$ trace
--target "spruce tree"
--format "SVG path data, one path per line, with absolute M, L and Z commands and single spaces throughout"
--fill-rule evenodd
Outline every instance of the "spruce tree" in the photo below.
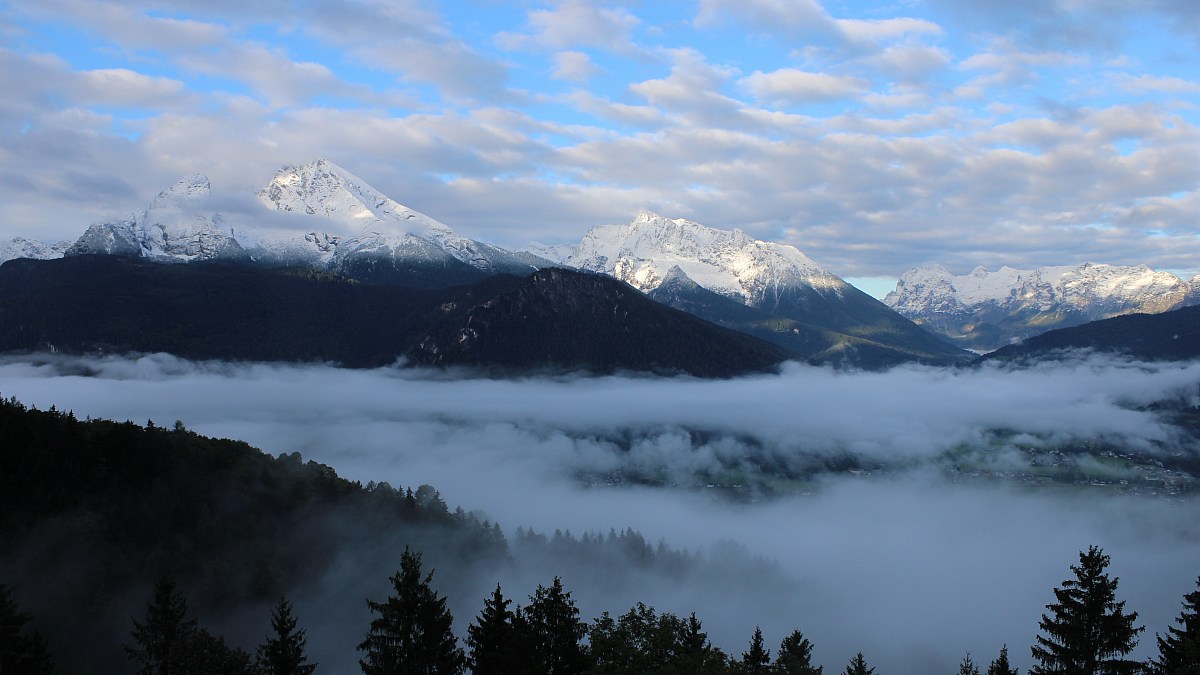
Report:
M 1177 619 L 1178 627 L 1169 626 L 1166 637 L 1156 635 L 1159 652 L 1158 658 L 1150 664 L 1150 670 L 1157 675 L 1200 675 L 1200 577 L 1197 581 L 1198 589 L 1184 596 L 1183 609 Z
M 998 657 L 992 661 L 988 668 L 986 675 L 1018 675 L 1018 669 L 1010 667 L 1008 657 L 1007 646 L 1003 645 Z
M 811 659 L 812 643 L 804 637 L 800 631 L 796 630 L 783 639 L 778 650 L 774 666 L 775 672 L 785 675 L 822 675 L 822 667 L 813 665 Z
M 20 612 L 11 588 L 0 583 L 0 674 L 41 675 L 50 675 L 55 672 L 54 664 L 49 654 L 46 643 L 35 630 L 30 636 L 24 633 L 27 624 L 30 620 L 29 616 Z
M 755 631 L 751 639 L 748 651 L 743 652 L 741 663 L 743 671 L 747 673 L 763 673 L 768 670 L 770 662 L 770 653 L 765 647 L 763 636 L 760 627 L 757 625 Z
M 257 650 L 257 666 L 263 675 L 310 675 L 316 668 L 316 664 L 308 664 L 305 649 L 307 643 L 306 631 L 297 629 L 298 622 L 292 612 L 292 604 L 285 598 L 281 598 L 277 606 L 272 612 L 271 625 L 274 632 Z
M 959 665 L 958 675 L 980 675 L 980 671 L 978 667 L 971 658 L 968 651 Z
M 1138 613 L 1124 614 L 1124 601 L 1117 601 L 1115 594 L 1119 579 L 1108 577 L 1105 571 L 1111 559 L 1097 547 L 1092 545 L 1086 553 L 1080 551 L 1080 564 L 1070 566 L 1076 578 L 1063 581 L 1062 587 L 1054 590 L 1057 602 L 1047 605 L 1051 614 L 1043 614 L 1039 625 L 1044 635 L 1038 635 L 1031 650 L 1035 663 L 1030 675 L 1056 674 L 1067 675 L 1115 675 L 1140 672 L 1141 663 L 1123 659 L 1137 644 L 1137 636 L 1144 628 L 1134 626 Z
M 186 600 L 176 589 L 174 582 L 168 578 L 162 578 L 156 585 L 153 599 L 148 605 L 144 624 L 134 619 L 131 635 L 135 644 L 125 646 L 126 655 L 138 665 L 137 675 L 208 675 L 215 672 L 224 675 L 251 675 L 254 670 L 248 653 L 228 646 L 222 637 L 212 635 L 208 630 L 199 628 L 194 618 L 189 618 Z
M 368 675 L 459 675 L 464 671 L 465 659 L 452 630 L 453 618 L 446 606 L 446 599 L 438 595 L 430 586 L 433 572 L 422 578 L 420 554 L 406 549 L 401 558 L 401 569 L 390 578 L 395 593 L 382 602 L 366 601 L 369 609 L 380 616 L 372 620 L 367 638 L 356 647 L 365 653 L 359 667 Z
M 565 675 L 578 673 L 587 667 L 588 659 L 580 641 L 587 632 L 587 625 L 579 619 L 579 613 L 569 592 L 564 591 L 561 578 L 555 577 L 549 589 L 539 585 L 528 606 L 521 613 L 522 625 L 531 648 L 535 672 L 544 675 Z
M 863 655 L 860 651 L 851 660 L 844 671 L 843 675 L 874 675 L 875 669 L 867 666 Z
M 138 665 L 137 675 L 169 675 L 185 671 L 191 658 L 192 642 L 198 632 L 197 620 L 188 618 L 187 602 L 177 591 L 174 582 L 167 577 L 157 581 L 152 601 L 148 604 L 144 623 L 134 619 L 131 635 L 135 644 L 124 646 L 128 657 Z
M 518 669 L 513 661 L 514 633 L 514 613 L 507 608 L 512 602 L 503 596 L 501 588 L 498 584 L 491 597 L 486 599 L 482 610 L 474 623 L 467 628 L 468 664 L 473 675 L 502 675 L 513 672 Z

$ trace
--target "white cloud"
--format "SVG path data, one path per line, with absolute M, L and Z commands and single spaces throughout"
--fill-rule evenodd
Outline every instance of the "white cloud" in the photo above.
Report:
M 1174 94 L 1200 94 L 1200 80 L 1182 78 L 1170 76 L 1155 76 L 1146 74 L 1136 75 L 1125 73 L 1115 75 L 1112 79 L 1115 85 L 1123 91 L 1135 94 L 1167 93 Z
M 743 22 L 756 30 L 793 39 L 806 36 L 832 36 L 838 33 L 837 24 L 817 0 L 700 0 L 693 23 L 702 28 L 717 26 L 729 21 Z
M 852 42 L 878 43 L 910 35 L 941 35 L 945 32 L 939 25 L 928 20 L 909 18 L 878 20 L 840 19 L 835 23 L 843 34 Z
M 561 51 L 554 54 L 555 67 L 551 74 L 552 78 L 578 83 L 584 83 L 602 71 L 599 67 L 595 65 L 586 53 L 577 51 Z
M 889 76 L 895 80 L 911 83 L 922 82 L 951 64 L 952 58 L 949 52 L 942 48 L 916 44 L 902 44 L 890 46 L 864 60 L 881 73 Z
M 742 82 L 758 100 L 773 102 L 777 105 L 790 105 L 835 100 L 859 96 L 867 90 L 869 83 L 859 78 L 787 68 L 768 73 L 756 72 L 745 78 Z
M 502 33 L 496 37 L 501 45 L 511 49 L 518 49 L 534 46 L 563 50 L 568 50 L 586 47 L 602 48 L 618 52 L 637 52 L 632 37 L 633 30 L 641 23 L 639 19 L 624 8 L 605 7 L 598 3 L 588 0 L 560 0 L 552 9 L 534 10 L 527 15 L 528 33 Z

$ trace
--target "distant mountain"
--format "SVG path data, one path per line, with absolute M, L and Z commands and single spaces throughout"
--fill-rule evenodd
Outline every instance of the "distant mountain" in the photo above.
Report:
M 159 193 L 147 208 L 121 221 L 95 224 L 89 227 L 81 237 L 64 252 L 67 256 L 97 254 L 143 257 L 165 262 L 186 262 L 190 261 L 248 259 L 247 251 L 224 229 L 220 214 L 203 212 L 212 188 L 206 176 L 194 174 L 179 181 L 169 189 Z
M 1078 326 L 1050 331 L 990 353 L 983 359 L 1000 361 L 1055 358 L 1067 350 L 1086 350 L 1115 353 L 1146 360 L 1187 360 L 1200 358 L 1200 306 L 1192 306 L 1155 314 L 1133 314 L 1095 321 Z
M 1031 270 L 1017 270 L 1003 266 L 998 272 L 989 272 L 981 267 L 964 276 L 955 276 L 940 266 L 932 265 L 909 270 L 899 279 L 896 289 L 884 299 L 885 303 L 903 315 L 965 348 L 988 351 L 1052 329 L 1074 326 L 1099 319 L 1134 313 L 1158 313 L 1200 302 L 1200 281 L 1194 279 L 1189 283 L 1169 273 L 1156 272 L 1144 266 L 1128 267 L 1087 263 L 1076 266 L 1046 267 Z
M 443 289 L 418 289 L 358 282 L 305 268 L 260 268 L 216 262 L 166 266 L 135 257 L 75 256 L 51 261 L 13 260 L 0 266 L 0 351 L 39 350 L 72 352 L 169 352 L 185 358 L 284 361 L 330 361 L 353 367 L 383 366 L 402 358 L 417 364 L 469 366 L 503 373 L 537 370 L 644 371 L 718 377 L 770 369 L 791 355 L 782 348 L 655 303 L 622 282 L 600 275 L 557 269 L 542 270 L 525 278 L 498 274 L 473 284 Z
M 828 271 L 791 246 L 756 240 L 739 230 L 720 230 L 683 219 L 670 219 L 645 211 L 628 224 L 593 227 L 563 262 L 577 268 L 606 273 L 633 285 L 660 301 L 718 323 L 764 337 L 805 356 L 823 361 L 846 360 L 872 366 L 919 359 L 934 362 L 950 362 L 964 358 L 962 352 L 922 329 Z M 732 302 L 757 312 L 741 311 Z M 546 256 L 556 251 L 539 249 Z
M 65 241 L 51 244 L 22 237 L 18 237 L 11 240 L 0 243 L 0 264 L 12 259 L 24 258 L 42 260 L 62 257 L 71 244 Z
M 212 209 L 208 199 L 211 191 L 208 179 L 200 174 L 189 176 L 159 194 L 148 208 L 119 221 L 94 224 L 60 255 L 104 254 L 139 257 L 161 262 L 232 261 L 268 266 L 303 266 L 335 272 L 363 280 L 417 287 L 440 287 L 472 282 L 496 273 L 527 274 L 550 263 L 529 253 L 519 253 L 462 237 L 446 225 L 390 199 L 353 174 L 327 160 L 321 159 L 304 165 L 284 167 L 257 195 L 268 210 L 297 216 L 289 228 L 265 227 L 259 222 L 232 221 Z M 11 255 L 15 257 L 51 258 L 58 255 Z
M 647 294 L 651 299 L 709 321 L 780 345 L 800 358 L 815 364 L 829 364 L 873 369 L 893 366 L 919 359 L 937 360 L 903 351 L 892 346 L 813 326 L 791 319 L 781 318 L 701 287 L 689 278 L 677 267 L 663 279 L 660 285 Z

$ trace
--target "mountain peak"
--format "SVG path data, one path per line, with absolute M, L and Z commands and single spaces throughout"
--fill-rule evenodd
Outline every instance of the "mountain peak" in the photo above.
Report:
M 829 290 L 836 287 L 836 278 L 793 247 L 756 240 L 737 229 L 727 230 L 710 227 L 684 219 L 671 219 L 643 209 L 626 225 L 605 225 L 592 228 L 585 236 L 568 262 L 578 268 L 610 274 L 646 292 L 653 290 L 663 283 L 675 267 L 702 287 L 751 305 L 782 285 L 800 284 Z
M 182 200 L 186 200 L 208 196 L 211 192 L 210 182 L 206 175 L 199 173 L 194 173 L 180 179 L 168 189 L 159 193 L 153 201 L 150 209 L 163 208 L 172 204 L 178 203 Z

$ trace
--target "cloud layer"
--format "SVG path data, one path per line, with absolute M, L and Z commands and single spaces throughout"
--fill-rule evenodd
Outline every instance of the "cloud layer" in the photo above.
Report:
M 913 265 L 938 262 L 961 274 L 977 265 L 1027 267 L 1095 261 L 1200 273 L 1195 210 L 1200 176 L 1200 83 L 1192 68 L 1200 43 L 1188 2 L 1101 3 L 939 2 L 843 9 L 833 3 L 707 0 L 664 7 L 580 0 L 551 0 L 524 5 L 344 0 L 312 4 L 15 0 L 0 10 L 0 83 L 9 94 L 0 105 L 0 237 L 75 238 L 90 222 L 135 210 L 183 174 L 203 170 L 222 190 L 261 186 L 279 165 L 328 156 L 395 198 L 474 237 L 509 246 L 576 241 L 591 225 L 624 221 L 644 207 L 793 244 L 840 275 L 894 277 Z
M 1111 363 L 1089 360 L 1026 371 L 901 369 L 885 373 L 840 373 L 796 366 L 781 375 L 720 382 L 627 377 L 506 381 L 448 377 L 388 369 L 354 372 L 322 367 L 191 363 L 160 355 L 133 360 L 60 358 L 0 364 L 2 395 L 93 416 L 171 424 L 178 418 L 201 434 L 242 438 L 272 453 L 298 451 L 352 478 L 403 485 L 434 484 L 450 504 L 481 510 L 511 531 L 518 526 L 586 532 L 631 527 L 673 546 L 712 552 L 731 545 L 777 563 L 788 583 L 759 589 L 748 579 L 745 596 L 652 580 L 618 598 L 580 582 L 574 589 L 586 616 L 625 611 L 637 599 L 678 614 L 696 611 L 719 646 L 740 654 L 755 623 L 773 644 L 798 627 L 815 642 L 818 661 L 835 670 L 859 649 L 883 672 L 949 672 L 967 649 L 980 662 L 1008 643 L 1015 662 L 1025 668 L 1040 614 L 1080 550 L 1097 543 L 1111 555 L 1123 596 L 1152 632 L 1165 630 L 1199 571 L 1200 539 L 1193 503 L 948 483 L 935 470 L 893 470 L 874 478 L 827 477 L 814 495 L 734 504 L 702 489 L 602 485 L 587 477 L 634 466 L 679 478 L 737 461 L 751 447 L 785 460 L 798 454 L 853 454 L 919 467 L 955 445 L 989 439 L 988 430 L 1002 428 L 1029 437 L 1103 439 L 1128 445 L 1196 452 L 1152 414 L 1135 408 L 1163 398 L 1196 404 L 1200 365 Z

